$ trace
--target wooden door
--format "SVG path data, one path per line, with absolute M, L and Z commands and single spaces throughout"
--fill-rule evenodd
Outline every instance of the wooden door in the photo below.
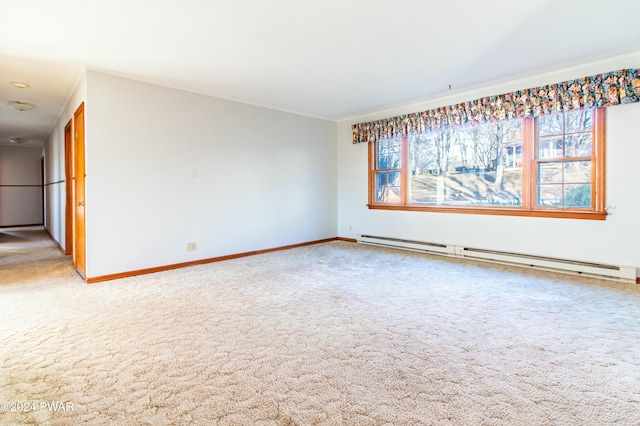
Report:
M 85 142 L 84 103 L 81 103 L 74 115 L 74 150 L 75 202 L 75 220 L 74 235 L 75 257 L 74 267 L 81 276 L 86 280 L 86 249 L 85 226 L 85 214 L 86 210 L 85 201 Z
M 65 254 L 69 255 L 73 253 L 73 215 L 74 211 L 73 196 L 73 151 L 73 144 L 72 121 L 71 119 L 65 127 L 64 132 L 65 158 L 65 188 L 66 192 L 65 207 Z

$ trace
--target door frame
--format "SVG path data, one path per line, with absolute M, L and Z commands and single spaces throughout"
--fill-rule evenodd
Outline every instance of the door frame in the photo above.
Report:
M 74 250 L 74 203 L 74 186 L 73 153 L 73 121 L 71 118 L 64 129 L 65 163 L 65 189 L 66 193 L 65 200 L 65 255 L 72 255 Z

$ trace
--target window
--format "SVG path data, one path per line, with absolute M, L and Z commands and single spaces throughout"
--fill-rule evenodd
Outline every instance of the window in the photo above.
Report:
M 593 158 L 593 130 L 592 115 L 589 111 L 579 110 L 571 113 L 549 115 L 538 119 L 535 167 L 537 176 L 536 199 L 537 206 L 542 207 L 550 206 L 564 208 L 592 208 L 592 177 L 594 163 Z
M 400 194 L 401 190 L 400 185 L 402 147 L 401 146 L 401 140 L 395 139 L 382 140 L 377 144 L 376 163 L 375 188 L 375 199 L 377 202 L 396 203 L 400 202 Z
M 561 112 L 533 118 L 505 120 L 474 126 L 455 128 L 398 138 L 380 140 L 370 144 L 369 208 L 379 209 L 431 211 L 604 219 L 604 108 Z

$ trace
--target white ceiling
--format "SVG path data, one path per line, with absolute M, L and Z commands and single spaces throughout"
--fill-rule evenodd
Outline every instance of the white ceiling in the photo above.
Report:
M 85 67 L 171 87 L 330 120 L 337 120 L 444 95 L 450 83 L 457 90 L 464 91 L 562 68 L 640 51 L 639 0 L 482 0 L 88 0 L 2 0 L 0 8 L 0 144 L 18 135 L 31 140 L 31 144 L 42 144 Z M 18 112 L 6 106 L 9 100 L 31 101 L 39 106 L 31 112 Z M 14 89 L 9 83 L 20 80 L 32 85 L 30 89 Z

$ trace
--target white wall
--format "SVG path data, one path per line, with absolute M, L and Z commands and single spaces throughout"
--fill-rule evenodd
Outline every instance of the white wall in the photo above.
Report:
M 614 207 L 605 221 L 418 212 L 371 210 L 367 209 L 367 143 L 352 145 L 351 124 L 403 114 L 507 92 L 623 68 L 639 67 L 640 54 L 587 65 L 488 88 L 477 91 L 457 94 L 450 97 L 347 120 L 338 124 L 338 236 L 352 238 L 360 233 L 482 248 L 640 267 L 640 227 L 637 222 L 640 215 L 640 199 L 637 188 L 640 172 L 637 161 L 640 156 L 640 133 L 637 128 L 640 117 L 640 104 L 616 106 L 607 109 L 607 182 L 606 203 Z
M 78 107 L 86 98 L 86 82 L 84 72 L 78 78 L 78 83 L 69 98 L 58 119 L 48 135 L 44 148 L 45 164 L 45 213 L 44 224 L 48 231 L 61 247 L 65 249 L 65 238 L 66 226 L 65 222 L 66 196 L 65 163 L 64 129 Z
M 88 70 L 87 76 L 86 129 L 86 158 L 87 276 L 93 277 L 305 242 L 337 236 L 337 178 L 336 123 L 277 111 L 143 83 Z M 197 242 L 197 252 L 186 252 L 186 242 Z M 197 171 L 197 177 L 191 177 L 191 170 Z
M 42 223 L 42 180 L 41 169 L 42 149 L 38 147 L 31 147 L 0 145 L 0 226 L 32 225 Z

